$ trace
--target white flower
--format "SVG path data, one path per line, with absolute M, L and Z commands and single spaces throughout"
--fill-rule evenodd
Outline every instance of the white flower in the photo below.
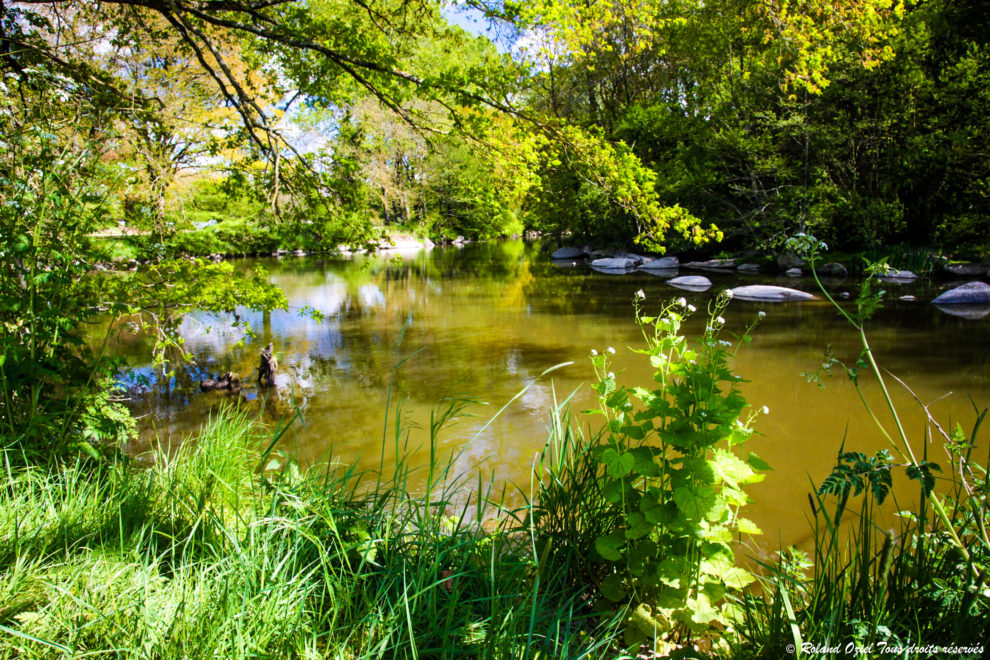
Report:
M 610 354 L 614 355 L 616 352 L 614 348 L 610 346 L 610 347 L 607 348 L 607 352 Z
M 768 407 L 769 406 L 764 405 L 762 408 L 762 410 L 763 414 L 767 415 L 770 411 Z
M 719 344 L 723 346 L 728 347 L 732 346 L 732 343 L 728 341 L 723 340 L 719 340 Z
M 715 319 L 715 322 L 719 325 L 724 325 L 725 323 L 725 319 L 720 316 Z
M 726 289 L 724 292 L 726 296 L 726 297 L 731 298 L 734 296 L 733 291 L 729 289 Z
M 613 371 L 612 373 L 611 371 L 607 373 L 607 379 L 614 379 L 615 375 Z
M 688 305 L 687 307 L 688 311 L 693 313 L 694 312 L 696 311 L 696 307 L 693 305 Z
M 758 317 L 761 319 L 766 317 L 766 313 L 762 310 L 758 312 Z
M 681 297 L 676 301 L 679 306 L 684 307 L 688 305 L 688 304 L 685 298 Z
M 592 356 L 597 356 L 598 354 L 597 350 L 593 349 L 590 352 Z
M 637 291 L 636 290 L 635 297 L 638 299 L 645 299 L 645 295 L 644 291 L 641 289 Z

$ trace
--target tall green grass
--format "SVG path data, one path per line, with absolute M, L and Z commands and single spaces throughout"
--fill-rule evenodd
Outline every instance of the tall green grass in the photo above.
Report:
M 272 450 L 273 435 L 238 411 L 226 411 L 213 419 L 172 458 L 160 452 L 153 468 L 143 470 L 124 462 L 95 467 L 81 462 L 63 467 L 15 467 L 7 460 L 0 492 L 0 658 L 95 657 L 160 658 L 243 657 L 436 658 L 599 657 L 607 654 L 615 630 L 589 614 L 582 582 L 568 572 L 568 558 L 548 552 L 545 533 L 538 530 L 532 504 L 505 516 L 483 484 L 469 484 L 450 471 L 454 459 L 437 455 L 442 427 L 460 414 L 460 404 L 453 403 L 434 414 L 429 434 L 435 462 L 426 467 L 426 487 L 413 489 L 414 468 L 402 460 L 393 477 L 373 478 L 341 465 L 306 473 Z M 570 469 L 571 435 L 552 433 L 540 483 L 557 484 Z M 571 524 L 560 519 L 581 514 L 564 512 L 566 492 L 538 498 L 556 511 L 559 529 Z M 400 418 L 396 425 L 396 446 L 407 443 Z M 562 429 L 559 409 L 553 424 Z

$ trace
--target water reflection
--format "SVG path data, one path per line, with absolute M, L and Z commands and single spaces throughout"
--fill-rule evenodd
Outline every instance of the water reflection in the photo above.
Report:
M 563 267 L 540 254 L 540 246 L 518 241 L 435 250 L 411 257 L 359 256 L 349 259 L 290 258 L 264 261 L 291 304 L 290 312 L 242 313 L 255 335 L 245 339 L 229 317 L 194 313 L 179 328 L 198 366 L 181 368 L 169 380 L 158 380 L 149 363 L 150 339 L 132 331 L 123 334 L 116 350 L 133 364 L 134 411 L 141 416 L 142 443 L 131 450 L 145 450 L 154 436 L 175 443 L 194 431 L 231 394 L 198 391 L 198 381 L 209 374 L 236 371 L 247 386 L 235 396 L 271 421 L 301 409 L 304 422 L 293 427 L 285 442 L 306 461 L 318 461 L 331 448 L 338 458 L 377 468 L 386 437 L 385 457 L 394 455 L 393 432 L 385 427 L 385 403 L 390 386 L 405 420 L 424 428 L 431 408 L 440 400 L 471 396 L 487 403 L 470 408 L 474 416 L 461 419 L 444 436 L 444 450 L 464 448 L 457 467 L 467 470 L 482 464 L 500 480 L 529 485 L 533 457 L 544 446 L 549 408 L 575 391 L 574 408 L 591 407 L 589 349 L 617 348 L 615 369 L 626 384 L 649 384 L 652 373 L 623 347 L 640 345 L 630 306 L 636 290 L 645 290 L 648 305 L 682 295 L 702 311 L 720 290 L 746 283 L 778 283 L 766 275 L 707 273 L 714 285 L 704 293 L 680 290 L 651 273 L 599 274 L 584 266 Z M 748 380 L 744 393 L 757 408 L 766 405 L 772 412 L 757 424 L 762 435 L 750 447 L 777 468 L 767 480 L 753 488 L 757 522 L 786 542 L 799 540 L 806 527 L 804 509 L 810 479 L 820 481 L 832 466 L 839 445 L 871 452 L 884 447 L 846 378 L 827 379 L 824 391 L 806 382 L 801 372 L 815 371 L 828 344 L 835 355 L 853 365 L 859 352 L 855 337 L 833 309 L 820 301 L 780 304 L 734 301 L 726 315 L 728 332 L 738 332 L 762 310 L 768 314 L 736 361 L 737 371 Z M 871 342 L 881 363 L 904 380 L 924 403 L 937 400 L 932 411 L 948 424 L 969 423 L 973 418 L 969 395 L 985 406 L 990 400 L 990 334 L 986 320 L 950 316 L 925 303 L 894 301 L 870 323 Z M 253 386 L 260 350 L 273 341 L 280 363 L 277 392 L 267 394 Z M 923 440 L 925 419 L 909 393 L 897 391 L 909 433 Z M 486 422 L 504 404 L 550 366 L 573 361 L 532 386 L 491 425 Z M 927 284 L 897 284 L 898 295 L 913 294 L 922 302 L 933 297 Z M 689 334 L 700 334 L 705 322 L 700 312 L 686 324 Z M 317 309 L 326 316 L 320 322 L 300 313 L 305 308 Z M 857 284 L 842 280 L 830 283 L 836 294 Z M 865 378 L 866 397 L 878 403 L 876 388 Z M 424 442 L 423 428 L 411 430 L 411 443 Z M 811 289 L 809 281 L 788 279 L 787 285 Z M 945 462 L 940 449 L 931 445 L 929 452 Z

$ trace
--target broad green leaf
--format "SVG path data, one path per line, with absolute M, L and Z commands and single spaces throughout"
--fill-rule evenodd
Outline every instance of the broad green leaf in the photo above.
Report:
M 762 530 L 754 523 L 748 519 L 739 517 L 737 520 L 737 528 L 740 533 L 750 534 L 754 535 L 763 534 Z
M 751 451 L 748 455 L 747 461 L 753 469 L 763 471 L 773 471 L 772 467 L 756 454 Z
M 619 561 L 623 558 L 621 550 L 625 541 L 624 535 L 620 532 L 614 532 L 607 535 L 602 536 L 596 539 L 594 545 L 596 550 L 604 559 L 612 561 Z
M 740 589 L 744 588 L 753 582 L 755 578 L 750 572 L 738 567 L 734 567 L 720 576 L 727 587 L 735 589 Z
M 609 600 L 617 603 L 626 600 L 627 594 L 620 577 L 613 574 L 603 579 L 600 585 L 600 590 L 603 596 Z
M 606 467 L 607 475 L 617 478 L 625 477 L 631 472 L 636 462 L 636 458 L 631 454 L 627 452 L 620 453 L 614 449 L 609 448 L 602 452 L 601 461 Z

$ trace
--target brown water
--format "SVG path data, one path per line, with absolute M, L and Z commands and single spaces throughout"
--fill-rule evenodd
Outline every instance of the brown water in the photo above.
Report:
M 142 443 L 131 450 L 145 450 L 154 439 L 173 444 L 195 432 L 208 415 L 233 395 L 199 392 L 198 380 L 219 372 L 237 371 L 248 386 L 238 395 L 246 407 L 273 421 L 299 407 L 304 419 L 288 432 L 282 446 L 306 462 L 323 461 L 331 450 L 336 459 L 376 469 L 385 439 L 385 457 L 394 455 L 393 430 L 385 427 L 386 396 L 401 407 L 403 421 L 426 428 L 430 411 L 444 398 L 467 397 L 482 401 L 443 433 L 443 451 L 461 450 L 456 469 L 470 472 L 479 466 L 500 483 L 514 483 L 528 491 L 532 462 L 546 440 L 551 407 L 574 393 L 575 411 L 594 406 L 589 350 L 617 349 L 614 367 L 624 385 L 649 385 L 652 373 L 647 363 L 627 349 L 642 344 L 632 313 L 633 293 L 642 288 L 648 305 L 682 295 L 700 311 L 685 324 L 688 335 L 697 336 L 705 324 L 704 309 L 719 290 L 745 283 L 781 283 L 812 291 L 811 281 L 710 273 L 714 286 L 706 293 L 684 292 L 649 274 L 607 275 L 585 268 L 553 265 L 538 245 L 513 241 L 435 250 L 406 257 L 375 256 L 334 259 L 311 257 L 263 260 L 274 281 L 286 291 L 292 310 L 268 315 L 244 313 L 257 336 L 247 339 L 230 329 L 232 318 L 196 315 L 183 322 L 182 333 L 200 366 L 182 369 L 169 381 L 158 379 L 149 364 L 150 340 L 137 334 L 123 336 L 117 350 L 134 365 L 134 413 L 141 415 Z M 767 312 L 750 345 L 740 350 L 734 369 L 748 381 L 743 391 L 754 408 L 769 407 L 749 447 L 776 468 L 763 483 L 752 486 L 751 516 L 767 531 L 767 544 L 802 542 L 807 533 L 807 492 L 828 474 L 843 439 L 846 448 L 872 452 L 888 446 L 866 414 L 853 387 L 841 373 L 825 380 L 825 390 L 807 382 L 801 373 L 817 369 L 828 344 L 839 357 L 853 363 L 859 347 L 851 329 L 826 302 L 762 304 L 734 301 L 725 315 L 727 332 L 739 332 L 761 311 Z M 982 407 L 990 404 L 990 317 L 972 320 L 949 315 L 925 303 L 894 300 L 870 322 L 869 335 L 879 362 L 905 382 L 947 428 L 971 425 L 974 416 L 970 396 Z M 277 393 L 262 401 L 252 383 L 261 347 L 273 341 L 280 362 Z M 892 382 L 907 430 L 924 452 L 925 416 L 910 394 Z M 890 298 L 911 293 L 924 302 L 938 292 L 932 284 L 888 285 Z M 428 461 L 424 430 L 413 428 L 409 439 L 422 448 L 408 457 L 413 464 Z M 888 420 L 873 382 L 864 375 L 864 389 L 883 420 Z M 321 323 L 299 314 L 307 305 L 328 315 Z M 525 387 L 525 392 L 489 425 L 490 417 Z M 934 461 L 946 462 L 937 442 L 928 449 Z M 836 292 L 856 289 L 856 282 L 830 283 Z M 582 425 L 596 425 L 596 418 L 578 415 Z M 572 362 L 537 380 L 549 367 Z

